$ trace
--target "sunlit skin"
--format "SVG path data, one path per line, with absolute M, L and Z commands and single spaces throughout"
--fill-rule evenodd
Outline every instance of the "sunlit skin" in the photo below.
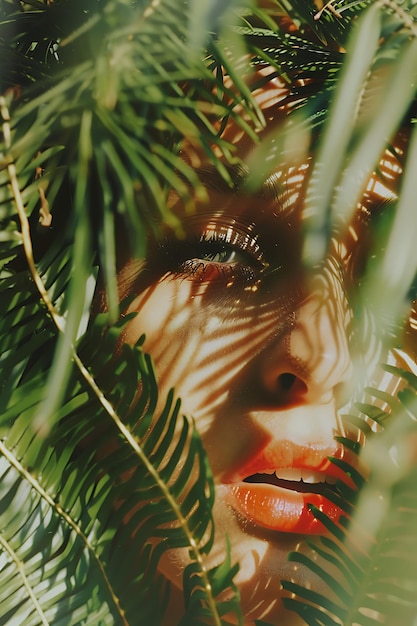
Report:
M 124 331 L 123 341 L 134 344 L 142 334 L 146 335 L 144 349 L 153 356 L 162 399 L 173 386 L 182 403 L 182 411 L 194 418 L 208 456 L 216 487 L 214 514 L 217 538 L 206 564 L 208 568 L 224 561 L 226 533 L 232 546 L 232 561 L 241 565 L 236 580 L 241 594 L 245 625 L 254 624 L 255 619 L 288 625 L 302 623 L 296 615 L 283 610 L 280 583 L 283 578 L 320 589 L 319 580 L 308 570 L 286 559 L 290 550 L 304 550 L 303 537 L 323 533 L 323 528 L 308 508 L 308 502 L 316 505 L 337 523 L 341 511 L 320 493 L 322 481 L 333 482 L 342 475 L 328 459 L 330 455 L 356 462 L 335 440 L 335 435 L 349 435 L 341 419 L 345 406 L 357 391 L 354 347 L 357 343 L 351 297 L 360 271 L 360 242 L 371 206 L 378 206 L 389 187 L 370 187 L 363 204 L 349 224 L 335 232 L 327 257 L 315 269 L 307 269 L 302 260 L 303 199 L 309 171 L 309 159 L 298 163 L 277 168 L 262 189 L 248 195 L 242 187 L 228 192 L 202 160 L 196 163 L 196 169 L 204 172 L 201 182 L 207 193 L 190 215 L 174 193 L 170 199 L 173 212 L 181 221 L 185 237 L 178 239 L 167 229 L 160 241 L 152 244 L 145 264 L 127 263 L 119 275 L 121 297 L 132 297 L 126 313 L 137 312 Z M 173 584 L 172 607 L 167 624 L 181 616 L 181 572 L 188 561 L 187 550 L 166 554 L 159 567 Z M 364 364 L 372 370 L 379 359 L 389 358 L 370 342 L 368 348 L 362 345 Z M 283 92 L 278 82 L 264 108 L 271 116 Z M 240 156 L 246 158 L 251 151 L 245 139 L 237 137 L 241 142 Z M 384 387 L 395 392 L 396 380 L 387 380 Z M 394 178 L 392 161 L 387 162 L 387 176 Z M 367 382 L 378 383 L 377 368 Z

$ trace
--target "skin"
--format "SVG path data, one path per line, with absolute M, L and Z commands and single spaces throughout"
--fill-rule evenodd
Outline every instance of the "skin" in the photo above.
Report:
M 217 539 L 205 565 L 210 568 L 224 561 L 226 533 L 232 546 L 232 560 L 241 567 L 235 580 L 241 593 L 245 625 L 254 624 L 255 618 L 288 625 L 303 623 L 283 608 L 280 581 L 285 578 L 319 591 L 323 585 L 308 569 L 287 560 L 289 550 L 309 552 L 302 539 L 323 532 L 321 525 L 307 509 L 308 501 L 316 504 L 337 522 L 341 512 L 320 494 L 299 492 L 301 475 L 306 481 L 334 480 L 337 476 L 348 482 L 327 459 L 331 455 L 359 464 L 334 438 L 338 435 L 359 439 L 359 434 L 348 430 L 341 417 L 359 389 L 355 374 L 363 367 L 372 372 L 367 383 L 380 383 L 376 362 L 390 357 L 380 346 L 364 345 L 354 321 L 352 293 L 363 269 L 369 215 L 393 191 L 374 177 L 372 192 L 364 193 L 363 206 L 347 225 L 335 232 L 327 255 L 318 268 L 308 270 L 302 261 L 302 230 L 304 223 L 304 193 L 309 174 L 309 158 L 273 170 L 262 189 L 250 194 L 241 186 L 229 191 L 191 147 L 184 158 L 194 165 L 207 192 L 190 215 L 179 198 L 171 193 L 170 206 L 182 225 L 184 236 L 179 240 L 167 228 L 160 242 L 154 242 L 144 265 L 128 261 L 119 273 L 120 295 L 131 297 L 126 313 L 137 312 L 123 334 L 123 341 L 133 345 L 143 333 L 147 334 L 144 348 L 154 359 L 162 399 L 173 386 L 182 403 L 182 411 L 194 418 L 210 462 L 216 487 L 214 514 Z M 173 584 L 168 623 L 183 613 L 181 602 L 181 576 L 188 559 L 186 549 L 165 554 L 159 569 Z M 258 96 L 266 116 L 279 117 L 282 86 L 278 84 Z M 240 157 L 249 160 L 252 149 L 244 137 L 236 137 Z M 294 479 L 292 484 L 270 485 L 265 476 L 276 470 L 282 478 Z M 384 380 L 384 389 L 395 392 L 397 380 Z M 229 138 L 238 130 L 229 125 L 224 134 Z M 257 483 L 243 482 L 255 474 Z M 394 166 L 387 156 L 387 172 Z M 354 349 L 360 343 L 360 354 Z

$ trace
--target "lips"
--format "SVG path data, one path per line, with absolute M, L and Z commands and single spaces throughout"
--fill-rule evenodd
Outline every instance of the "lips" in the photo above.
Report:
M 341 509 L 332 503 L 322 494 L 317 492 L 321 485 L 311 485 L 312 492 L 302 481 L 287 481 L 287 486 L 283 487 L 261 482 L 261 478 L 258 474 L 256 482 L 243 482 L 229 487 L 232 498 L 231 504 L 240 514 L 251 522 L 265 528 L 282 532 L 309 534 L 321 534 L 325 533 L 325 528 L 310 510 L 309 505 L 313 505 L 327 515 L 332 521 L 337 522 L 343 513 Z
M 315 534 L 324 534 L 326 529 L 310 510 L 310 505 L 314 505 L 334 522 L 338 522 L 344 512 L 326 497 L 338 478 L 352 486 L 351 481 L 339 468 L 328 460 L 329 455 L 346 459 L 347 453 L 339 447 L 332 449 L 316 446 L 307 448 L 295 445 L 290 442 L 281 443 L 277 448 L 269 446 L 232 476 L 228 481 L 229 502 L 234 510 L 242 517 L 253 524 L 271 530 L 288 533 Z

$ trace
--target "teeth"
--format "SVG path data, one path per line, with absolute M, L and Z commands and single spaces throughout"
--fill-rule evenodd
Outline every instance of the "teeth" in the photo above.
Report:
M 302 481 L 309 484 L 322 483 L 326 482 L 332 484 L 336 483 L 336 478 L 328 475 L 324 473 L 308 470 L 290 469 L 268 470 L 261 473 L 268 474 L 275 474 L 277 478 L 290 481 L 295 481 L 299 482 Z
M 282 479 L 292 481 L 301 481 L 302 479 L 302 472 L 301 470 L 293 469 L 282 469 L 275 471 L 275 473 L 276 477 Z
M 303 471 L 302 474 L 302 478 L 303 482 L 311 484 L 314 483 L 319 483 L 326 482 L 326 475 L 322 473 L 318 472 L 310 471 Z

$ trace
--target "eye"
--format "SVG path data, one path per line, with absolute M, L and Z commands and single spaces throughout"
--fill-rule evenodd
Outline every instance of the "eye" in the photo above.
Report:
M 174 274 L 188 275 L 192 278 L 196 277 L 200 280 L 212 280 L 216 278 L 242 276 L 246 279 L 253 278 L 258 275 L 268 265 L 264 262 L 262 253 L 255 237 L 250 233 L 234 227 L 214 224 L 207 228 L 199 235 L 193 234 L 182 240 L 165 240 L 161 245 L 161 250 L 168 265 L 167 270 Z
M 243 250 L 237 249 L 229 243 L 222 243 L 214 239 L 200 241 L 195 247 L 196 258 L 203 261 L 221 264 L 236 264 L 238 263 L 252 265 L 256 260 L 248 253 Z
M 232 263 L 238 261 L 239 259 L 238 253 L 232 249 L 228 249 L 227 246 L 222 246 L 215 250 L 208 250 L 202 253 L 200 258 L 203 260 L 212 262 L 221 263 Z

